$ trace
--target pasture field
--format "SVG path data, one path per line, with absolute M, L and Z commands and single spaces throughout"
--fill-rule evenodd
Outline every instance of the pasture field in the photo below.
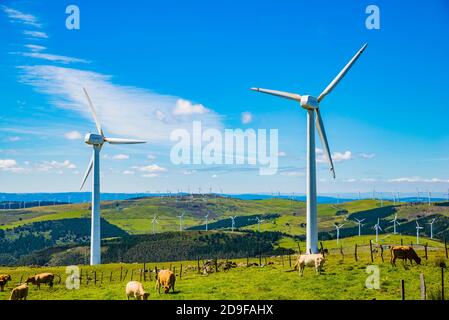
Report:
M 146 268 L 151 270 L 172 267 L 177 275 L 175 293 L 166 294 L 158 294 L 155 288 L 154 273 L 144 281 L 144 286 L 150 293 L 150 300 L 166 299 L 185 300 L 201 299 L 212 300 L 251 299 L 320 300 L 324 299 L 337 300 L 349 299 L 362 300 L 396 300 L 401 298 L 400 281 L 405 280 L 406 299 L 420 299 L 420 273 L 424 274 L 426 280 L 428 299 L 439 299 L 441 292 L 441 262 L 448 263 L 445 255 L 444 244 L 422 238 L 421 243 L 428 243 L 428 260 L 424 258 L 424 246 L 414 245 L 415 249 L 423 259 L 421 265 L 406 265 L 398 260 L 396 268 L 389 264 L 389 251 L 385 249 L 383 263 L 378 249 L 374 254 L 373 264 L 368 250 L 369 239 L 375 239 L 371 236 L 353 237 L 340 240 L 339 247 L 334 240 L 322 242 L 329 251 L 323 274 L 316 276 L 313 268 L 307 268 L 303 277 L 299 277 L 298 272 L 290 272 L 297 255 L 288 256 L 262 257 L 261 261 L 275 263 L 262 267 L 258 266 L 246 267 L 247 259 L 233 259 L 239 266 L 230 270 L 206 275 L 199 274 L 197 270 L 197 261 L 182 261 L 183 270 L 181 279 L 179 275 L 181 262 L 172 262 L 146 263 Z M 125 299 L 124 289 L 132 274 L 134 280 L 140 280 L 139 270 L 143 268 L 142 262 L 133 264 L 111 264 L 92 267 L 88 266 L 80 266 L 84 276 L 79 290 L 68 290 L 65 286 L 65 267 L 32 267 L 0 268 L 0 273 L 8 273 L 12 275 L 13 281 L 8 284 L 5 292 L 0 292 L 0 300 L 8 299 L 10 289 L 23 278 L 41 272 L 53 272 L 62 276 L 62 282 L 51 289 L 43 285 L 40 291 L 32 285 L 29 294 L 29 299 L 44 300 L 70 300 L 87 299 L 116 300 Z M 366 268 L 371 265 L 379 266 L 380 289 L 368 289 L 365 284 L 368 275 Z M 416 241 L 415 237 L 399 236 L 391 236 L 386 238 L 383 244 L 399 244 L 401 237 L 406 245 Z M 360 245 L 357 262 L 354 257 L 354 249 L 356 243 Z M 259 257 L 251 257 L 249 263 L 259 263 Z M 126 278 L 120 281 L 120 269 Z M 97 283 L 92 282 L 96 271 Z M 87 273 L 92 278 L 87 284 Z M 305 243 L 299 243 L 300 247 L 305 248 Z M 344 255 L 339 252 L 342 247 Z

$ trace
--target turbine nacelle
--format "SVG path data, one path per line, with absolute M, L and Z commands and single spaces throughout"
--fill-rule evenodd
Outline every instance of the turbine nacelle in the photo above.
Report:
M 302 97 L 301 95 L 300 103 L 301 107 L 307 110 L 311 110 L 318 109 L 319 107 L 319 103 L 318 99 L 312 96 L 308 95 L 303 95 Z
M 104 144 L 105 140 L 103 136 L 98 134 L 89 133 L 85 135 L 85 143 L 89 145 L 100 145 Z

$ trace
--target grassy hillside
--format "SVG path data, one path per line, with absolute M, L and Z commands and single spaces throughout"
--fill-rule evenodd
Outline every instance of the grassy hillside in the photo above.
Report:
M 173 268 L 177 276 L 176 290 L 174 294 L 160 295 L 154 290 L 154 274 L 151 280 L 143 281 L 145 287 L 150 293 L 150 299 L 259 299 L 354 299 L 359 300 L 382 299 L 400 299 L 400 280 L 405 280 L 406 299 L 419 299 L 419 274 L 424 273 L 427 286 L 428 298 L 438 298 L 440 294 L 441 262 L 447 263 L 441 244 L 422 239 L 435 247 L 429 248 L 428 260 L 424 260 L 424 252 L 421 247 L 415 246 L 419 255 L 423 257 L 422 266 L 406 266 L 399 261 L 396 267 L 390 266 L 386 252 L 384 263 L 377 252 L 374 256 L 375 262 L 371 263 L 369 253 L 363 250 L 359 251 L 357 263 L 353 255 L 353 244 L 366 242 L 370 237 L 355 237 L 346 239 L 343 247 L 344 257 L 340 254 L 335 241 L 325 241 L 324 246 L 330 249 L 323 275 L 315 275 L 313 268 L 307 268 L 304 277 L 300 278 L 297 272 L 287 272 L 291 269 L 288 257 L 267 257 L 267 261 L 275 264 L 262 267 L 246 267 L 246 259 L 237 259 L 238 267 L 229 271 L 202 275 L 196 271 L 197 261 L 192 261 L 157 263 L 146 263 L 147 269 Z M 61 274 L 63 281 L 52 289 L 44 287 L 39 291 L 32 286 L 28 299 L 125 299 L 124 290 L 126 282 L 130 280 L 132 275 L 134 280 L 140 280 L 139 270 L 143 268 L 143 264 L 110 264 L 93 267 L 81 266 L 83 274 L 82 284 L 79 290 L 68 290 L 65 286 L 65 269 L 61 267 L 57 268 L 44 267 L 38 268 L 21 267 L 15 268 L 0 268 L 0 273 L 10 273 L 14 279 L 8 286 L 6 292 L 0 293 L 0 299 L 7 299 L 11 288 L 22 278 L 39 272 L 48 271 Z M 379 267 L 380 289 L 369 289 L 364 285 L 368 276 L 365 268 L 371 264 Z M 388 244 L 398 243 L 400 237 L 391 237 Z M 414 239 L 413 237 L 403 237 L 404 242 L 408 243 Z M 119 280 L 121 267 L 126 279 Z M 183 266 L 183 272 L 181 280 L 179 275 L 181 262 Z M 95 270 L 98 282 L 93 284 Z M 258 258 L 251 258 L 250 262 L 259 262 Z M 91 279 L 87 284 L 87 274 Z M 295 258 L 293 255 L 291 259 L 293 264 Z M 261 260 L 264 264 L 265 257 Z M 299 243 L 303 247 L 305 243 Z

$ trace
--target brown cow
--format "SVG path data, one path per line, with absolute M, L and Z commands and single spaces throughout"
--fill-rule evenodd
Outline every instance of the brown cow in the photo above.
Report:
M 414 250 L 411 246 L 393 246 L 390 250 L 391 257 L 390 258 L 390 263 L 395 266 L 397 265 L 395 263 L 396 259 L 401 259 L 407 261 L 407 259 L 410 260 L 411 265 L 413 260 L 418 264 L 422 263 L 421 262 L 421 259 Z
M 128 282 L 125 290 L 128 301 L 130 297 L 134 297 L 137 300 L 148 300 L 148 298 L 150 294 L 145 291 L 143 287 L 142 283 L 141 283 L 137 281 L 132 281 Z
M 30 277 L 29 276 L 25 282 L 26 284 L 31 283 L 37 286 L 40 291 L 40 285 L 41 283 L 48 284 L 49 288 L 53 287 L 55 274 L 50 273 L 41 273 Z
M 170 270 L 160 270 L 157 276 L 156 287 L 158 289 L 159 294 L 161 285 L 164 287 L 164 293 L 168 293 L 171 288 L 173 293 L 174 291 L 175 285 L 175 281 L 176 279 L 174 273 Z
M 26 284 L 21 284 L 12 290 L 11 295 L 9 300 L 26 300 L 28 293 L 28 285 Z
M 4 290 L 4 288 L 9 280 L 10 282 L 12 278 L 11 277 L 9 274 L 1 274 L 0 277 L 0 292 L 3 292 Z

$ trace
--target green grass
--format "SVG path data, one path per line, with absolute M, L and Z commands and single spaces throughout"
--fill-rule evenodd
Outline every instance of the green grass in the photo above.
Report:
M 147 279 L 143 286 L 150 292 L 150 299 L 185 300 L 197 299 L 216 300 L 241 299 L 325 299 L 340 300 L 345 299 L 368 300 L 372 299 L 387 300 L 400 300 L 400 280 L 405 280 L 406 299 L 420 299 L 419 280 L 420 273 L 424 273 L 429 293 L 437 293 L 440 284 L 441 270 L 435 263 L 437 259 L 445 259 L 441 243 L 423 239 L 432 246 L 429 250 L 427 262 L 424 258 L 421 265 L 405 266 L 399 261 L 396 268 L 390 265 L 387 250 L 384 264 L 378 254 L 374 255 L 375 262 L 371 263 L 369 253 L 365 250 L 359 251 L 358 262 L 354 260 L 353 252 L 355 243 L 366 244 L 372 236 L 347 238 L 343 245 L 344 257 L 339 253 L 333 240 L 324 242 L 325 247 L 330 249 L 323 275 L 315 275 L 314 268 L 306 268 L 304 277 L 299 277 L 298 272 L 288 272 L 290 265 L 288 256 L 266 258 L 276 264 L 264 267 L 246 267 L 246 259 L 236 259 L 241 266 L 226 272 L 213 273 L 206 276 L 198 274 L 196 270 L 197 261 L 183 261 L 183 278 L 179 279 L 180 262 L 147 263 L 148 268 L 153 269 L 157 265 L 158 269 L 167 268 L 171 265 L 176 268 L 177 279 L 175 294 L 158 294 L 154 288 L 156 281 Z M 131 270 L 135 270 L 133 280 L 139 280 L 139 270 L 143 264 L 110 264 L 93 267 L 81 266 L 84 276 L 87 270 L 93 277 L 93 271 L 96 270 L 98 281 L 103 271 L 103 283 L 94 285 L 92 281 L 86 285 L 85 276 L 79 290 L 69 290 L 65 288 L 64 267 L 48 267 L 32 268 L 28 267 L 8 268 L 0 268 L 0 273 L 10 273 L 14 280 L 8 284 L 6 292 L 0 293 L 0 299 L 8 299 L 10 290 L 21 278 L 40 272 L 53 272 L 63 276 L 63 281 L 52 289 L 43 286 L 39 292 L 34 286 L 30 288 L 29 299 L 69 299 L 103 299 L 108 300 L 125 299 L 124 291 L 126 282 L 130 280 Z M 364 284 L 368 276 L 365 268 L 370 265 L 377 265 L 380 271 L 380 289 L 367 289 Z M 129 271 L 125 281 L 119 282 L 120 267 Z M 422 258 L 425 254 L 421 247 L 415 246 L 418 253 Z M 400 241 L 400 237 L 393 237 L 391 243 Z M 111 271 L 113 275 L 113 282 L 108 282 Z M 250 262 L 259 262 L 258 258 L 251 258 Z M 403 237 L 406 243 L 413 238 Z M 292 265 L 296 256 L 291 256 Z

